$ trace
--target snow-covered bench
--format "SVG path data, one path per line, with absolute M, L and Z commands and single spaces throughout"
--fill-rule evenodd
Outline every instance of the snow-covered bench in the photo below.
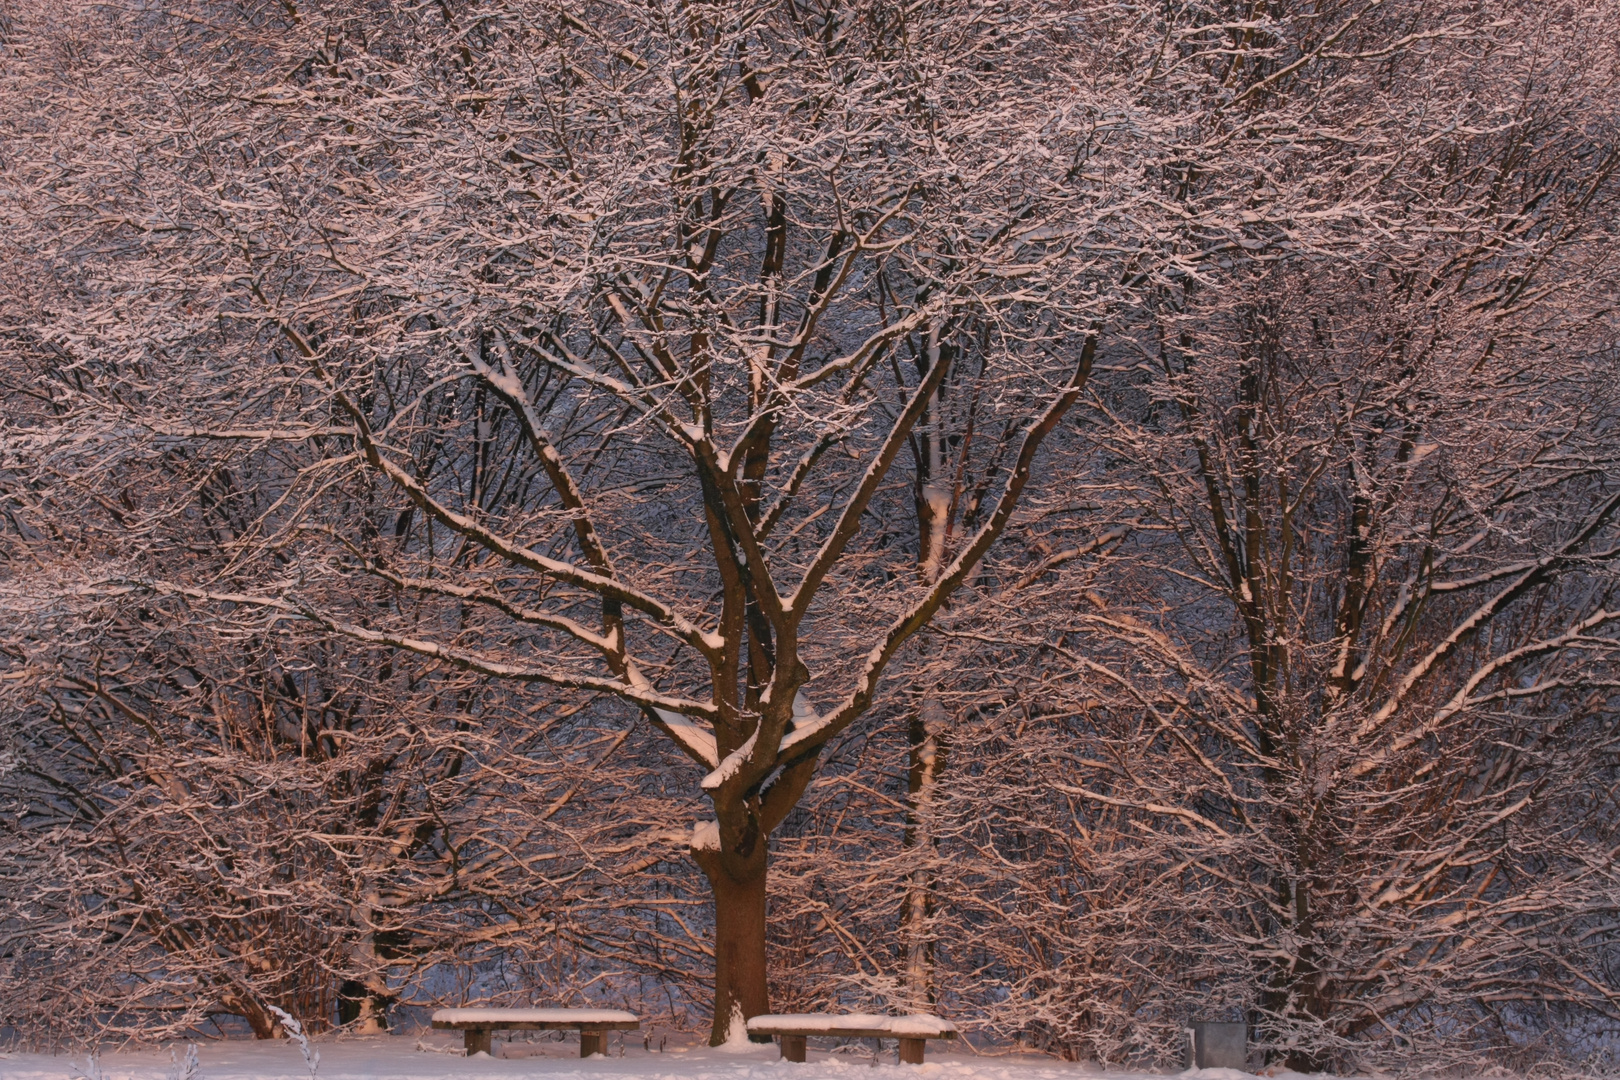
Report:
M 899 1040 L 899 1058 L 902 1063 L 923 1064 L 926 1039 L 956 1039 L 957 1031 L 951 1022 L 930 1014 L 916 1014 L 900 1017 L 865 1014 L 810 1013 L 806 1014 L 764 1014 L 749 1019 L 746 1024 L 750 1034 L 779 1036 L 782 1058 L 787 1061 L 805 1062 L 807 1036 L 893 1038 Z
M 564 1008 L 453 1008 L 436 1010 L 432 1016 L 432 1028 L 464 1031 L 464 1042 L 468 1056 L 479 1052 L 490 1053 L 492 1048 L 492 1033 L 496 1030 L 561 1030 L 578 1029 L 580 1033 L 580 1057 L 606 1052 L 606 1032 L 613 1030 L 634 1030 L 640 1028 L 639 1018 L 632 1013 L 616 1010 Z

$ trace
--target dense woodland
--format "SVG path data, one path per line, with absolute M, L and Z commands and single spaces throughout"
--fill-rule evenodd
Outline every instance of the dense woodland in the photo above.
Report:
M 0 0 L 0 1029 L 29 1044 L 279 1027 L 272 1005 L 315 1027 L 375 1031 L 429 1003 L 621 1003 L 724 1040 L 741 1016 L 818 1008 L 940 1012 L 987 1042 L 1118 1064 L 1177 1065 L 1189 1017 L 1248 1019 L 1258 1058 L 1304 1071 L 1602 1064 L 1620 1036 L 1620 14 L 1614 0 L 565 0 Z

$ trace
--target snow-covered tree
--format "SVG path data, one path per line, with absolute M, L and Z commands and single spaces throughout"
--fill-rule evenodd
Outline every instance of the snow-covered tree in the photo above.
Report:
M 14 209 L 37 222 L 27 241 L 67 282 L 43 330 L 62 352 L 45 393 L 72 439 L 232 440 L 284 446 L 285 475 L 224 576 L 90 567 L 84 590 L 135 589 L 315 627 L 358 644 L 396 649 L 486 677 L 608 695 L 633 706 L 689 758 L 714 817 L 695 824 L 689 849 L 714 891 L 717 1041 L 737 1016 L 767 1010 L 764 937 L 768 837 L 801 796 L 825 745 L 863 717 L 892 658 L 965 580 L 1011 519 L 1043 442 L 1080 394 L 1096 351 L 1096 325 L 1130 272 L 1138 135 L 1106 83 L 1076 98 L 1072 85 L 1105 67 L 1062 4 L 798 7 L 764 2 L 656 6 L 533 3 L 407 11 L 349 3 L 163 13 L 115 9 L 16 32 L 36 45 L 35 108 L 17 122 Z M 887 528 L 892 467 L 950 379 L 1004 444 L 974 463 L 981 498 L 964 535 L 934 545 L 922 580 Z M 87 80 L 68 76 L 76 48 L 96 54 Z M 928 480 L 919 498 L 941 516 L 940 487 Z
M 38 721 L 60 701 L 91 723 L 137 703 L 96 697 L 94 619 L 191 620 L 214 666 L 164 690 L 256 685 L 269 655 L 299 668 L 268 714 L 354 700 L 390 734 L 453 754 L 474 701 L 491 701 L 488 764 L 510 749 L 514 791 L 457 775 L 411 787 L 414 814 L 443 814 L 372 876 L 419 870 L 454 897 L 514 905 L 487 932 L 511 942 L 564 878 L 534 871 L 559 851 L 592 883 L 665 859 L 676 827 L 714 903 L 713 945 L 666 907 L 640 959 L 650 969 L 713 948 L 715 1041 L 767 1007 L 767 867 L 772 837 L 793 813 L 791 898 L 777 938 L 808 965 L 862 957 L 846 986 L 911 1007 L 936 997 L 935 965 L 975 972 L 999 1029 L 1018 1009 L 1046 1046 L 1120 1056 L 1167 1050 L 1176 986 L 1259 1014 L 1266 1044 L 1311 1067 L 1373 1031 L 1410 1041 L 1536 985 L 1536 911 L 1591 943 L 1557 960 L 1587 982 L 1574 1006 L 1612 1012 L 1603 930 L 1612 543 L 1614 90 L 1612 5 L 1414 0 L 1131 8 L 1072 0 L 949 2 L 506 0 L 405 8 L 362 0 L 191 3 L 166 6 L 19 3 L 4 29 L 4 362 L 27 401 L 6 428 L 8 657 Z M 597 738 L 628 749 L 601 790 L 637 794 L 564 839 L 547 802 Z M 815 829 L 851 823 L 825 797 L 864 789 L 848 850 L 896 856 L 880 873 L 814 865 Z M 453 836 L 475 829 L 487 878 L 468 884 Z M 122 689 L 176 669 L 171 634 Z M 552 771 L 524 740 L 550 730 L 572 745 Z M 905 760 L 899 788 L 861 771 Z
M 952 987 L 996 1028 L 1069 1054 L 1117 1060 L 1176 1060 L 1184 1021 L 1198 1012 L 1251 1018 L 1259 1044 L 1294 1068 L 1479 1060 L 1482 1053 L 1565 1054 L 1614 1022 L 1614 813 L 1616 463 L 1615 70 L 1588 52 L 1614 35 L 1612 6 L 1536 11 L 1504 6 L 1485 21 L 1386 23 L 1371 10 L 1313 66 L 1288 69 L 1341 27 L 1278 22 L 1246 28 L 1228 90 L 1252 111 L 1187 133 L 1182 185 L 1165 194 L 1186 208 L 1185 275 L 1113 324 L 1075 434 L 1050 443 L 1072 480 L 1035 496 L 907 673 L 952 716 L 949 766 L 925 816 L 937 851 L 904 851 L 898 735 L 859 751 L 885 764 L 826 788 L 788 858 L 794 931 L 804 966 L 900 1001 L 908 958 L 865 946 L 908 925 L 909 900 L 875 873 L 932 881 L 927 933 Z M 1172 85 L 1232 74 L 1232 26 L 1210 26 L 1179 39 L 1211 46 L 1164 62 Z M 1317 232 L 1287 209 L 1340 190 L 1359 200 L 1359 212 Z M 1242 242 L 1224 251 L 1197 243 L 1199 230 L 1248 217 Z M 1378 39 L 1391 43 L 1385 64 L 1358 65 Z M 1413 26 L 1445 33 L 1403 52 Z

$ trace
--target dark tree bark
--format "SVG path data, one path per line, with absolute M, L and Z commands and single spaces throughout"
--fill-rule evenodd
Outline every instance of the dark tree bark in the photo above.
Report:
M 695 858 L 709 881 L 714 900 L 715 922 L 715 1013 L 717 1020 L 711 1033 L 711 1045 L 718 1045 L 732 1036 L 731 1023 L 770 1012 L 766 947 L 767 887 L 767 840 L 761 836 L 746 856 L 733 853 L 727 857 L 711 851 L 698 851 Z M 753 1041 L 770 1042 L 770 1036 L 758 1036 Z M 723 1029 L 717 1019 L 723 1015 L 728 1022 Z

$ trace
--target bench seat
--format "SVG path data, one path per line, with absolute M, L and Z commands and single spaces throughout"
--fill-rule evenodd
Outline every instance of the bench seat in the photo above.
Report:
M 899 1017 L 870 1014 L 803 1013 L 799 1014 L 764 1014 L 747 1020 L 749 1034 L 777 1036 L 780 1040 L 783 1060 L 805 1062 L 806 1038 L 810 1036 L 892 1038 L 899 1040 L 899 1056 L 902 1063 L 923 1064 L 926 1039 L 955 1039 L 959 1033 L 950 1021 L 930 1014 L 915 1014 Z
M 581 1058 L 606 1052 L 606 1032 L 613 1030 L 634 1030 L 640 1027 L 639 1018 L 634 1014 L 619 1010 L 568 1008 L 453 1008 L 436 1010 L 432 1015 L 431 1026 L 435 1029 L 463 1030 L 467 1056 L 480 1052 L 490 1053 L 492 1049 L 492 1033 L 496 1030 L 577 1030 L 581 1031 L 580 1054 Z

